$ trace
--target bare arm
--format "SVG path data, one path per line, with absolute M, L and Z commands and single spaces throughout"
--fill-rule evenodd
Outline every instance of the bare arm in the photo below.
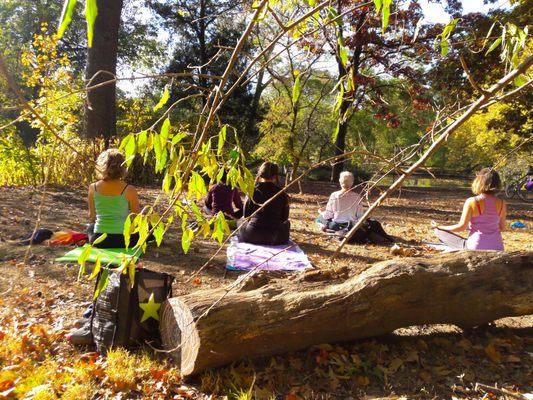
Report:
M 505 231 L 507 226 L 506 222 L 507 210 L 507 205 L 505 201 L 501 200 L 502 202 L 500 214 L 500 219 L 499 223 L 500 231 Z
M 445 226 L 436 226 L 436 228 L 452 232 L 457 232 L 465 230 L 467 227 L 472 215 L 472 207 L 475 200 L 471 198 L 466 200 L 464 204 L 462 214 L 460 220 L 457 224 Z
M 126 195 L 126 199 L 127 199 L 129 203 L 130 213 L 136 214 L 140 214 L 140 209 L 138 195 L 137 190 L 132 186 L 128 186 Z
M 90 184 L 88 191 L 88 215 L 89 221 L 90 223 L 94 223 L 96 219 L 96 216 L 94 202 L 94 185 Z

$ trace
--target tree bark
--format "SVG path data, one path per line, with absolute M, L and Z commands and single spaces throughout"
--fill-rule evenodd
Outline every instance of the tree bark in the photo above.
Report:
M 314 344 L 345 341 L 385 334 L 399 328 L 415 325 L 445 323 L 467 328 L 505 317 L 533 314 L 533 253 L 463 252 L 426 258 L 407 258 L 377 263 L 364 272 L 341 283 L 308 282 L 324 271 L 313 271 L 303 275 L 296 281 L 283 280 L 271 281 L 264 277 L 248 282 L 226 294 L 225 289 L 201 291 L 177 298 L 171 298 L 162 305 L 161 329 L 164 346 L 178 363 L 184 376 L 194 374 L 239 360 L 292 352 Z
M 88 50 L 86 74 L 86 79 L 90 80 L 98 73 L 97 77 L 90 82 L 92 86 L 112 79 L 116 74 L 119 29 L 123 4 L 123 0 L 97 0 L 98 14 L 95 22 L 93 44 Z M 110 138 L 116 135 L 116 85 L 112 83 L 87 93 L 87 103 L 85 107 L 85 129 L 87 137 L 104 137 L 108 143 Z

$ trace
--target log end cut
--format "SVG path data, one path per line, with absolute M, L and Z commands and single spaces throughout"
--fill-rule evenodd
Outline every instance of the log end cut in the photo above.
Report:
M 186 305 L 177 298 L 171 298 L 163 303 L 161 314 L 161 335 L 165 350 L 168 351 L 171 356 L 180 366 L 181 374 L 185 376 L 193 373 L 200 345 L 200 339 L 196 328 L 196 324 L 188 306 Z

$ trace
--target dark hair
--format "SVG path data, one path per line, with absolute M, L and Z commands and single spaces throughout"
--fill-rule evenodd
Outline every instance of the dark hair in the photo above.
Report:
M 502 186 L 501 180 L 499 175 L 496 171 L 491 168 L 484 168 L 478 172 L 472 184 L 472 191 L 475 195 L 484 194 L 496 194 L 501 190 Z
M 257 174 L 256 179 L 262 178 L 267 180 L 271 180 L 275 178 L 277 179 L 279 175 L 279 168 L 277 164 L 270 162 L 267 161 L 262 164 L 259 169 Z

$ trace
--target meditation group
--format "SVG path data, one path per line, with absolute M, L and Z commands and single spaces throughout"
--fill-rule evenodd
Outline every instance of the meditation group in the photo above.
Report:
M 237 258 L 244 255 L 235 253 L 257 252 L 261 254 L 261 249 L 282 248 L 291 243 L 290 198 L 279 182 L 280 172 L 277 164 L 266 161 L 258 168 L 253 195 L 242 200 L 240 191 L 228 184 L 225 173 L 220 181 L 210 188 L 203 206 L 204 212 L 210 215 L 224 213 L 230 227 L 238 230 L 233 243 L 238 243 L 232 254 Z M 127 172 L 124 153 L 116 149 L 108 149 L 98 156 L 96 170 L 100 179 L 88 186 L 88 238 L 90 243 L 101 249 L 126 248 L 123 234 L 124 224 L 128 216 L 140 212 L 138 191 L 124 180 Z M 450 251 L 461 250 L 504 250 L 501 232 L 506 228 L 507 205 L 496 196 L 503 186 L 498 173 L 490 168 L 484 168 L 477 173 L 472 185 L 473 196 L 465 200 L 459 222 L 452 225 L 439 225 L 432 221 L 432 227 L 442 247 Z M 319 209 L 316 222 L 325 235 L 344 238 L 364 213 L 363 198 L 354 185 L 354 176 L 351 172 L 345 171 L 340 174 L 340 189 L 331 193 L 324 209 Z M 395 241 L 388 235 L 378 221 L 369 218 L 352 236 L 351 243 L 369 243 L 389 245 Z M 90 344 L 91 336 L 87 323 L 93 310 L 90 306 L 76 329 L 68 337 L 73 344 Z M 133 234 L 129 243 L 136 243 L 139 235 Z M 298 249 L 293 252 L 295 258 L 304 254 Z M 459 236 L 460 231 L 468 231 L 467 237 Z

